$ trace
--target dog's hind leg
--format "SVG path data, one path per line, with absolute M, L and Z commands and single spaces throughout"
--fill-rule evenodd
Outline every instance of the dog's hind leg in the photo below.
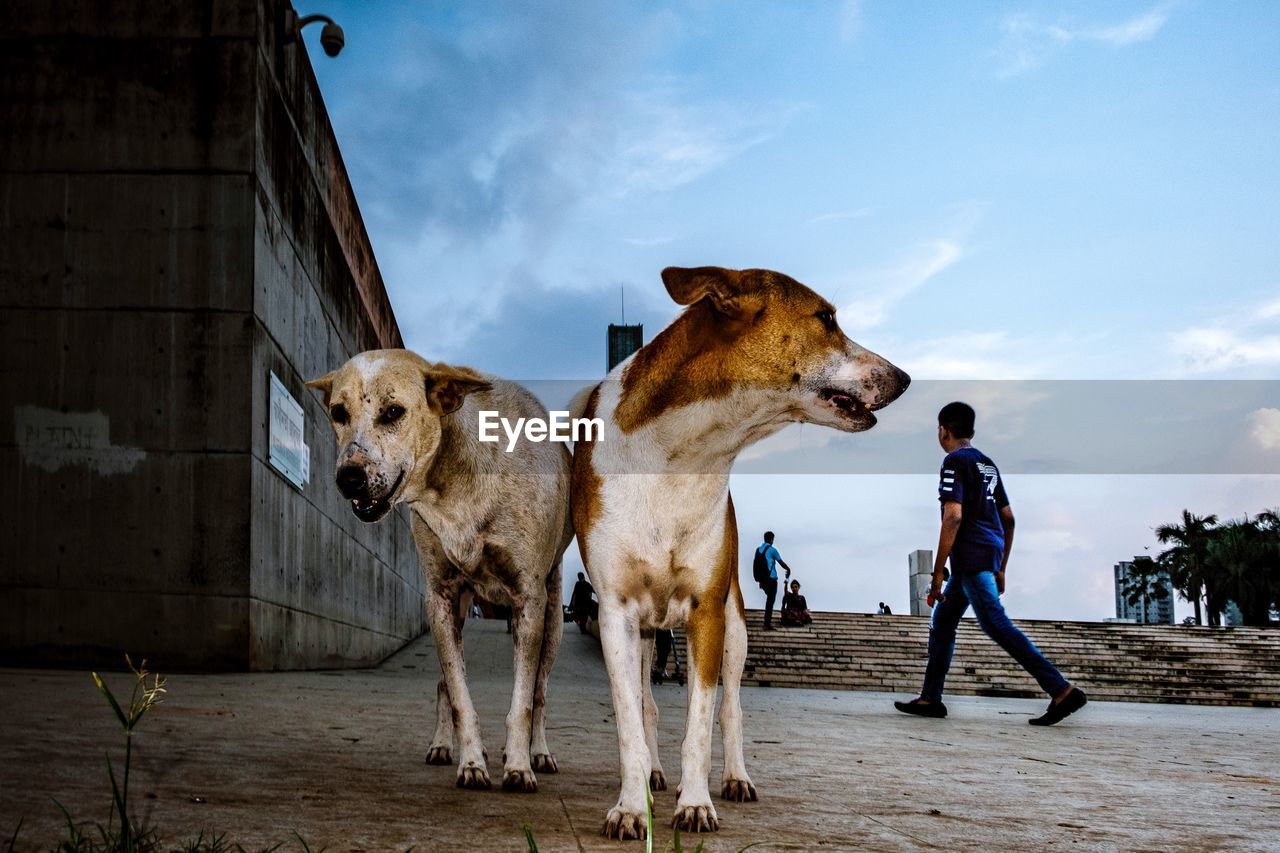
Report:
M 666 782 L 659 757 L 656 730 L 659 714 L 653 695 L 651 672 L 655 658 L 654 639 L 654 631 L 641 631 L 641 687 L 643 703 L 644 732 L 651 765 L 649 784 L 651 791 L 666 790 Z
M 740 684 L 747 652 L 747 635 L 741 591 L 734 576 L 725 606 L 725 647 L 721 674 L 723 689 L 719 719 L 723 739 L 724 767 L 721 796 L 725 799 L 737 801 L 756 801 L 758 794 L 747 773 L 743 751 L 743 735 Z
M 502 784 L 504 790 L 534 794 L 537 789 L 537 780 L 532 767 L 530 754 L 534 696 L 545 627 L 547 603 L 545 590 L 539 589 L 537 594 L 518 595 L 513 602 L 513 658 L 514 680 L 511 705 L 506 721 L 507 738 L 504 753 L 504 776 Z
M 442 678 L 437 682 L 437 719 L 435 732 L 426 759 L 426 764 L 437 765 L 451 765 L 454 740 L 453 708 L 449 698 L 446 680 Z
M 547 599 L 541 649 L 533 695 L 533 710 L 531 752 L 532 767 L 535 772 L 556 773 L 558 769 L 557 761 L 547 745 L 546 732 L 545 707 L 548 681 L 562 639 L 563 627 L 561 563 L 558 558 L 547 578 Z
M 427 754 L 426 763 L 433 765 L 451 765 L 455 731 L 454 710 L 449 698 L 447 681 L 442 676 L 437 685 L 437 722 L 432 742 Z M 460 651 L 463 652 L 462 628 L 473 596 L 464 592 L 455 597 L 454 614 L 455 640 Z

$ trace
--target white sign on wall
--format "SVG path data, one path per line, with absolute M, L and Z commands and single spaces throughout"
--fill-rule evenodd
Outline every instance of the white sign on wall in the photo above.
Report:
M 270 371 L 269 429 L 269 464 L 300 490 L 309 481 L 309 449 L 304 440 L 304 416 L 302 408 L 274 373 Z

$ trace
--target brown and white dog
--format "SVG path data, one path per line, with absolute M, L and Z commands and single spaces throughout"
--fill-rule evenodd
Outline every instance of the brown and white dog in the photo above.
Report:
M 337 486 L 360 521 L 377 522 L 398 502 L 408 503 L 413 513 L 412 528 L 428 590 L 427 609 L 443 675 L 437 690 L 437 727 L 426 761 L 432 764 L 451 764 L 455 731 L 461 743 L 457 784 L 464 788 L 489 788 L 490 782 L 476 713 L 466 683 L 461 631 L 467 608 L 459 606 L 464 594 L 473 593 L 513 608 L 514 689 L 506 725 L 503 788 L 531 793 L 538 788 L 534 771 L 557 772 L 556 762 L 545 740 L 545 700 L 547 681 L 562 637 L 561 559 L 572 537 L 568 505 L 570 455 L 564 444 L 520 442 L 513 453 L 479 439 L 478 412 L 491 409 L 508 418 L 547 418 L 547 411 L 524 387 L 465 368 L 431 363 L 404 349 L 363 352 L 332 372 L 306 385 L 321 390 L 338 441 Z
M 737 529 L 729 486 L 729 471 L 740 450 L 794 422 L 810 422 L 849 432 L 867 430 L 877 422 L 872 412 L 889 404 L 905 391 L 910 377 L 884 359 L 849 340 L 836 324 L 835 307 L 807 287 L 776 271 L 666 268 L 661 275 L 671 298 L 688 309 L 654 339 L 578 399 L 577 408 L 606 424 L 603 440 L 575 446 L 572 489 L 573 520 L 582 555 L 599 600 L 599 622 L 619 734 L 621 793 L 602 830 L 609 837 L 640 838 L 646 833 L 646 788 L 666 788 L 655 741 L 657 714 L 648 677 L 654 629 L 686 623 L 690 662 L 686 730 L 681 759 L 682 778 L 673 824 L 690 831 L 716 831 L 719 821 L 708 790 L 713 716 L 718 676 L 725 686 L 720 713 L 725 765 L 720 796 L 734 801 L 755 800 L 758 796 L 744 764 L 739 686 L 748 646 L 737 566 Z

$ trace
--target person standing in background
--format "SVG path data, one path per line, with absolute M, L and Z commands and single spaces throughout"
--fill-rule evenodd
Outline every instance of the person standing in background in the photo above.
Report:
M 782 558 L 773 544 L 775 537 L 773 531 L 765 531 L 763 543 L 757 547 L 753 561 L 753 574 L 766 596 L 766 604 L 764 620 L 764 630 L 769 631 L 777 630 L 772 626 L 772 615 L 778 587 L 777 564 L 782 566 L 788 579 L 792 571 Z

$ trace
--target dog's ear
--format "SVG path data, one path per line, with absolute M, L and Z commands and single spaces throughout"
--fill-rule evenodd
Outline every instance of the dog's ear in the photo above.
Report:
M 335 372 L 330 372 L 318 378 L 310 380 L 305 382 L 305 387 L 320 390 L 323 395 L 323 400 L 326 407 L 329 403 Z
M 429 408 L 438 415 L 442 416 L 457 411 L 467 394 L 491 389 L 492 385 L 479 374 L 468 368 L 437 364 L 427 367 L 424 371 L 425 391 Z
M 668 267 L 662 271 L 661 276 L 668 293 L 677 304 L 684 306 L 691 305 L 707 297 L 717 310 L 725 314 L 733 313 L 738 307 L 738 299 L 742 292 L 743 279 L 741 271 L 715 267 L 682 268 L 678 267 Z

